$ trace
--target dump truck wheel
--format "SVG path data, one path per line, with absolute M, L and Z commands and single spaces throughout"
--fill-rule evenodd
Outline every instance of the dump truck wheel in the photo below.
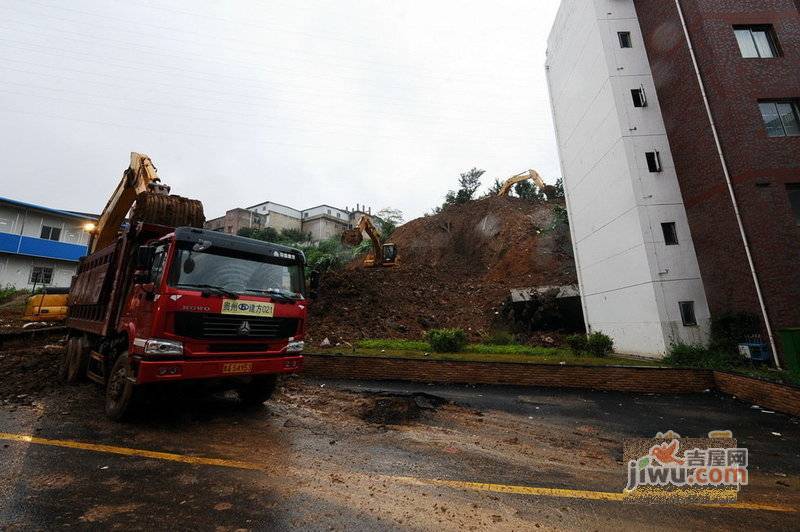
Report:
M 67 383 L 75 383 L 84 379 L 86 375 L 86 371 L 88 364 L 88 351 L 86 348 L 86 338 L 78 336 L 69 337 L 60 368 L 60 374 L 63 381 Z
M 269 375 L 267 376 L 259 376 L 255 377 L 248 383 L 240 385 L 237 389 L 237 393 L 243 406 L 248 407 L 254 407 L 262 405 L 266 401 L 271 398 L 277 386 L 277 375 Z
M 121 421 L 129 414 L 134 401 L 135 393 L 135 385 L 128 379 L 133 375 L 127 351 L 121 354 L 115 362 L 109 376 L 106 387 L 105 410 L 107 416 L 114 421 Z
M 146 192 L 138 194 L 131 216 L 131 223 L 135 224 L 139 222 L 175 227 L 184 226 L 202 228 L 205 221 L 202 203 L 198 200 L 194 200 L 175 195 L 167 195 Z

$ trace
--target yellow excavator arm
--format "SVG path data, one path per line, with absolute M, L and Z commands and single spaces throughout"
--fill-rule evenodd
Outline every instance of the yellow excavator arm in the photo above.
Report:
M 156 169 L 147 155 L 132 152 L 130 166 L 125 172 L 98 219 L 90 240 L 89 249 L 90 254 L 109 245 L 116 239 L 120 226 L 140 193 L 145 192 L 153 192 L 159 194 L 169 194 L 170 187 L 161 184 Z
M 169 195 L 170 187 L 162 183 L 150 158 L 144 154 L 132 152 L 130 164 L 107 203 L 91 233 L 88 252 L 90 254 L 113 243 L 116 239 L 122 223 L 131 210 L 131 223 L 139 221 L 173 226 L 186 225 L 197 227 L 203 227 L 204 218 L 202 204 L 198 201 L 177 196 Z
M 500 196 L 504 196 L 508 194 L 513 186 L 518 183 L 529 179 L 533 181 L 540 190 L 544 190 L 546 186 L 538 173 L 535 170 L 531 169 L 525 172 L 515 175 L 505 181 L 497 195 Z

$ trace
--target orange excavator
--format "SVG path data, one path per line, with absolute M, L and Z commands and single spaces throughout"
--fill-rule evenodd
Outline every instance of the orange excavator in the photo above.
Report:
M 363 263 L 364 267 L 390 267 L 395 265 L 397 261 L 397 248 L 395 244 L 382 242 L 380 232 L 366 215 L 362 215 L 357 225 L 352 229 L 347 230 L 342 233 L 341 240 L 343 244 L 354 246 L 360 244 L 363 240 L 363 235 L 365 232 L 372 242 L 372 252 L 368 254 Z
M 551 185 L 546 185 L 536 170 L 531 169 L 529 170 L 515 175 L 507 179 L 503 184 L 497 195 L 500 196 L 506 196 L 516 184 L 529 179 L 533 181 L 542 193 L 543 192 L 550 200 L 554 196 L 555 188 Z

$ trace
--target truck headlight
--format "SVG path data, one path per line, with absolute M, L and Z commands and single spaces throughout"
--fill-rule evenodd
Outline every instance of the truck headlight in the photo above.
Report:
M 303 351 L 304 347 L 304 341 L 292 341 L 287 344 L 286 353 L 299 353 Z
M 183 346 L 182 342 L 178 341 L 163 339 L 150 339 L 146 341 L 144 348 L 144 353 L 150 355 L 183 355 Z

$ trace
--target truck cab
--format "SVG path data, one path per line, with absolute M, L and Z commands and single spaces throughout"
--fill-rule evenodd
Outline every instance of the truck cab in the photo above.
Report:
M 194 228 L 177 228 L 175 232 L 139 248 L 137 252 L 137 266 L 130 294 L 119 322 L 120 332 L 126 332 L 130 341 L 129 352 L 136 370 L 137 383 L 155 382 L 159 380 L 220 377 L 242 374 L 249 375 L 295 371 L 301 366 L 307 301 L 304 270 L 305 260 L 301 251 L 270 243 Z
M 235 389 L 244 403 L 261 403 L 272 395 L 277 375 L 301 370 L 308 301 L 315 289 L 315 280 L 306 285 L 304 254 L 299 249 L 192 227 L 173 228 L 141 224 L 123 233 L 118 242 L 83 259 L 72 287 L 68 325 L 71 329 L 64 371 L 85 375 L 106 386 L 106 413 L 113 419 L 123 418 L 143 385 L 176 381 L 199 381 Z

